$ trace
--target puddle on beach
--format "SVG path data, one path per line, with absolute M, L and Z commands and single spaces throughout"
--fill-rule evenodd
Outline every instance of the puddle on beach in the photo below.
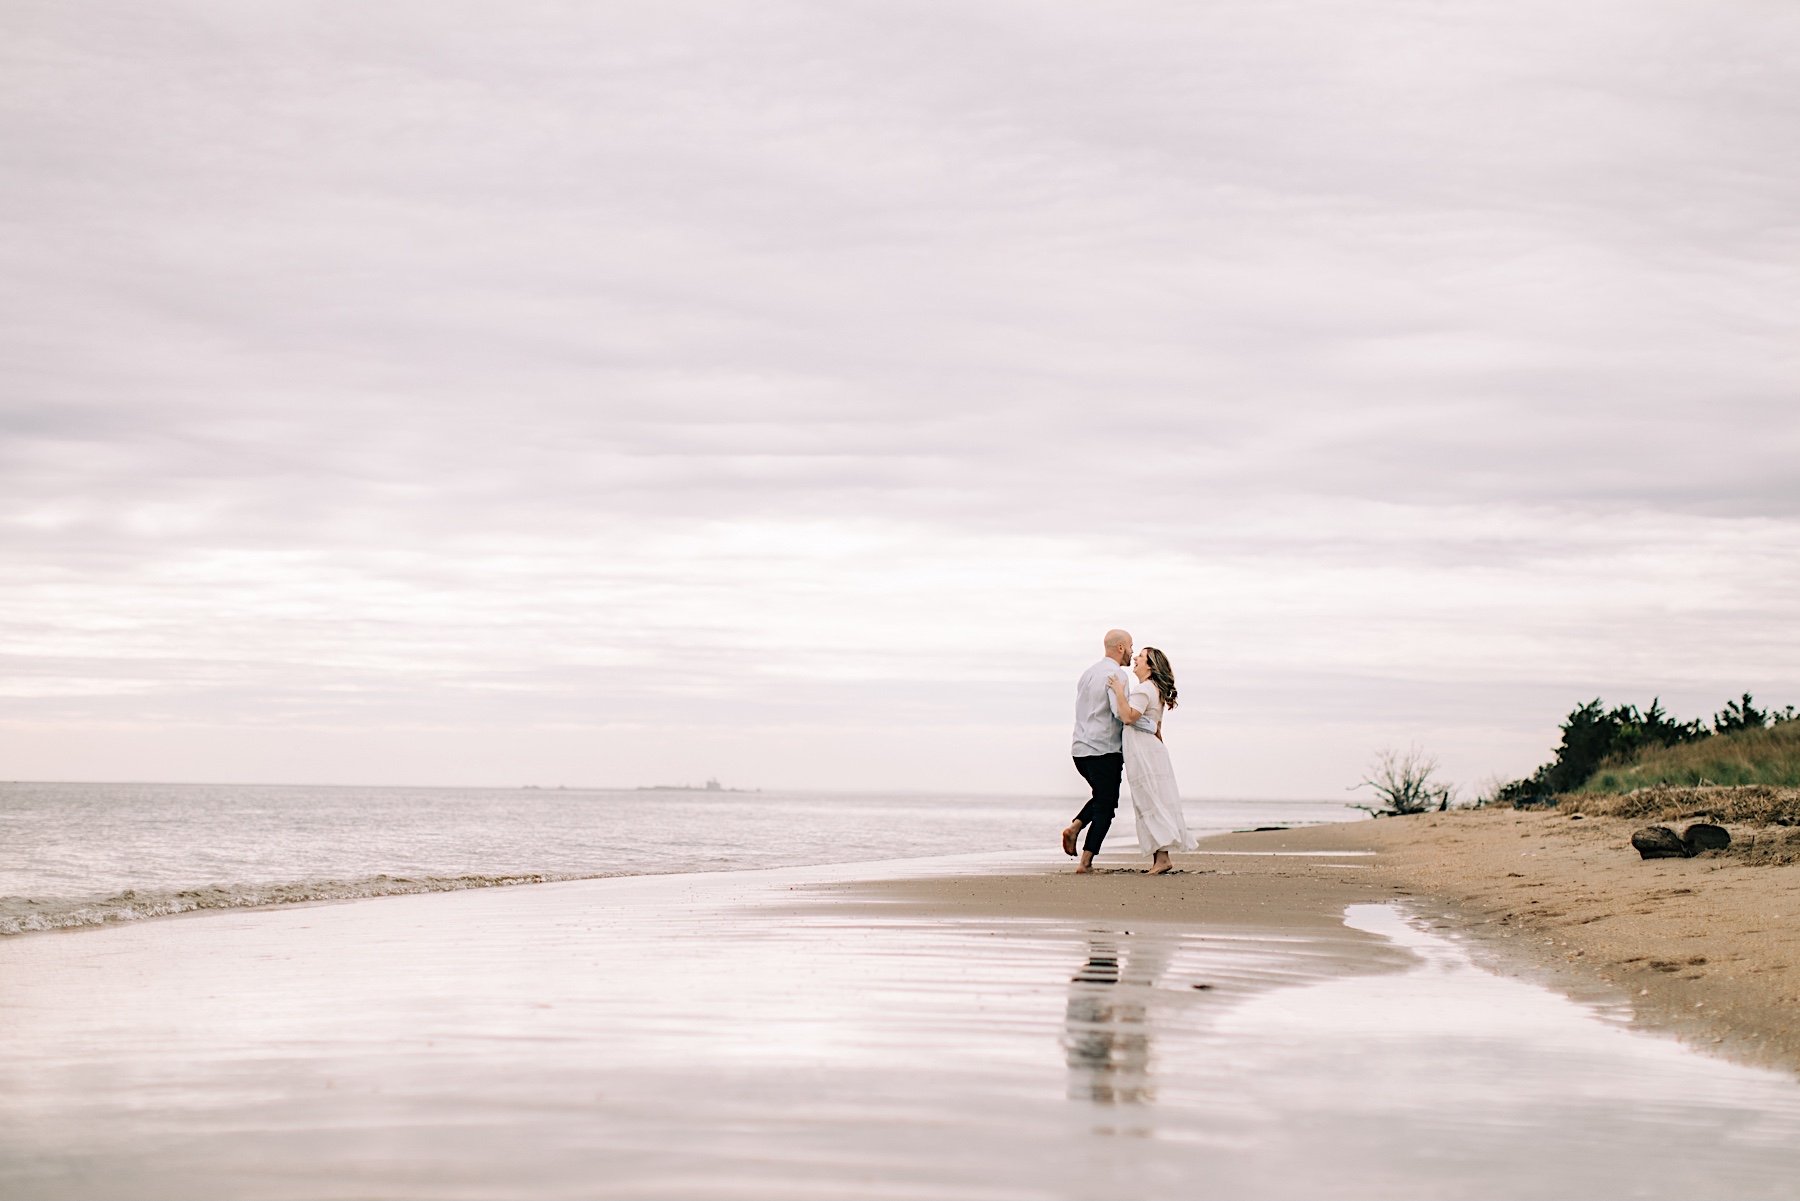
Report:
M 615 881 L 217 917 L 126 930 L 15 940 L 0 948 L 0 1002 L 10 1017 L 0 1048 L 0 1197 L 140 1196 L 1097 1197 L 1790 1197 L 1800 1163 L 1800 1084 L 1627 1029 L 1613 1012 L 1481 970 L 1456 943 L 1390 906 L 1354 906 L 1329 934 L 1194 927 L 1087 928 L 1057 921 L 933 920 L 793 901 L 791 872 Z
M 1197 858 L 1215 857 L 1306 858 L 1349 859 L 1374 857 L 1376 852 L 1369 850 L 1219 850 L 1207 849 L 1191 853 Z
M 1379 935 L 1417 958 L 1400 972 L 1358 975 L 1260 991 L 1214 1010 L 1182 997 L 1184 938 L 1169 934 L 1095 935 L 1071 980 L 1065 1039 L 1071 1099 L 1089 1105 L 1094 1133 L 1207 1147 L 1207 1176 L 1226 1196 L 1659 1197 L 1791 1195 L 1800 1122 L 1800 1087 L 1786 1075 L 1736 1066 L 1626 1027 L 1629 1006 L 1579 1003 L 1543 988 L 1482 971 L 1457 944 L 1409 920 L 1395 905 L 1361 905 L 1346 912 L 1346 928 Z

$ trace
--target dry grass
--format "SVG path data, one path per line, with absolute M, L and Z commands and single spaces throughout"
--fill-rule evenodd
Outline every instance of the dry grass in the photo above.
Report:
M 1707 819 L 1721 824 L 1738 823 L 1775 826 L 1800 825 L 1800 789 L 1757 785 L 1738 787 L 1656 785 L 1626 793 L 1579 793 L 1562 796 L 1559 808 L 1565 811 L 1666 823 Z
M 1759 864 L 1783 864 L 1800 862 L 1800 789 L 1758 785 L 1738 787 L 1688 787 L 1658 785 L 1622 794 L 1588 793 L 1563 796 L 1559 808 L 1563 811 L 1624 818 L 1671 826 L 1678 834 L 1683 823 L 1706 820 L 1729 828 L 1733 837 L 1730 847 L 1718 854 Z
M 1603 766 L 1580 788 L 1582 793 L 1625 793 L 1652 786 L 1667 785 L 1691 787 L 1759 785 L 1793 789 L 1800 788 L 1800 721 L 1789 721 L 1770 727 L 1714 736 L 1700 741 L 1647 750 L 1629 763 Z
M 1736 835 L 1731 845 L 1722 854 L 1739 857 L 1756 864 L 1786 864 L 1800 862 L 1800 830 L 1775 827 L 1756 829 Z

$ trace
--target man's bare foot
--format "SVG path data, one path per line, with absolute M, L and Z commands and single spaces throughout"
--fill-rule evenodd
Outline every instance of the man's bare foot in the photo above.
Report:
M 1092 862 L 1093 858 L 1092 852 L 1083 852 L 1079 865 L 1075 870 L 1075 874 L 1092 874 L 1093 870 Z
M 1078 821 L 1063 829 L 1061 833 L 1061 844 L 1063 852 L 1070 857 L 1075 857 L 1077 853 L 1076 840 L 1082 825 Z

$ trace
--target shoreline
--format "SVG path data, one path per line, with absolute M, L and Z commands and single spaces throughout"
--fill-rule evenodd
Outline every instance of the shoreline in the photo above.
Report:
M 255 913 L 471 891 L 503 890 L 593 881 L 835 869 L 852 867 L 905 868 L 918 863 L 978 858 L 978 852 L 951 855 L 820 862 L 807 864 L 672 868 L 667 870 L 609 871 L 564 875 L 548 872 L 450 876 L 380 874 L 357 879 L 272 882 L 260 885 L 197 885 L 181 887 L 131 889 L 104 896 L 33 899 L 0 896 L 0 945 L 17 938 L 130 928 L 149 923 L 241 913 Z M 1032 855 L 1030 849 L 1003 852 L 1014 859 Z
M 1488 809 L 1384 819 L 1356 828 L 1357 845 L 1376 851 L 1375 871 L 1395 888 L 1407 888 L 1452 912 L 1489 968 L 1537 975 L 1570 992 L 1612 991 L 1630 1003 L 1636 1023 L 1669 1032 L 1689 1045 L 1744 1063 L 1800 1073 L 1800 1031 L 1792 1020 L 1800 982 L 1800 864 L 1757 863 L 1714 852 L 1687 859 L 1643 860 L 1629 842 L 1642 820 L 1542 811 Z M 1738 839 L 1755 832 L 1754 827 L 1737 826 Z M 1306 835 L 1331 842 L 1331 833 Z
M 1370 883 L 1446 917 L 1489 971 L 1535 979 L 1577 998 L 1615 1000 L 1629 1005 L 1634 1024 L 1668 1033 L 1693 1047 L 1751 1065 L 1800 1073 L 1800 1029 L 1791 1021 L 1800 981 L 1800 864 L 1755 863 L 1711 853 L 1688 859 L 1642 860 L 1628 840 L 1641 821 L 1544 811 L 1485 809 L 1421 814 L 1346 825 L 1223 835 L 1204 839 L 1199 854 L 1177 858 L 1181 866 L 1205 870 L 1208 850 L 1368 850 Z
M 1038 864 L 1017 850 L 986 863 L 978 853 L 823 864 L 788 869 L 746 868 L 470 882 L 337 896 L 298 896 L 254 903 L 198 904 L 174 912 L 7 932 L 0 946 L 33 934 L 91 933 L 160 924 L 168 918 L 220 917 L 461 892 L 511 891 L 528 885 L 783 871 L 840 876 L 839 881 L 806 886 L 837 894 L 841 903 L 911 904 L 941 913 L 1018 918 L 1119 918 L 1170 925 L 1335 925 L 1350 904 L 1399 900 L 1467 942 L 1488 971 L 1542 982 L 1573 998 L 1628 1005 L 1635 1023 L 1739 1062 L 1800 1073 L 1800 1034 L 1788 1017 L 1800 999 L 1800 863 L 1759 862 L 1712 853 L 1691 859 L 1641 860 L 1628 841 L 1638 821 L 1601 815 L 1491 808 L 1213 834 L 1201 838 L 1197 851 L 1175 855 L 1178 872 L 1156 879 L 1143 874 L 1140 857 L 1114 840 L 1094 877 L 1074 877 L 1061 857 Z M 844 883 L 842 872 L 861 866 L 883 873 L 879 879 Z M 1738 826 L 1740 840 L 1753 841 L 1758 827 Z
M 1040 859 L 1041 842 L 1034 834 L 1047 805 L 1061 810 L 1063 802 L 1009 798 L 1005 809 L 982 817 L 978 831 L 947 839 L 899 839 L 877 832 L 840 845 L 815 833 L 796 844 L 772 841 L 741 847 L 736 839 L 752 835 L 744 828 L 710 829 L 711 840 L 675 840 L 651 822 L 647 839 L 623 848 L 602 847 L 591 825 L 576 825 L 577 854 L 553 837 L 554 822 L 503 855 L 485 854 L 473 844 L 440 856 L 363 855 L 343 848 L 320 855 L 301 845 L 295 862 L 239 843 L 216 857 L 200 860 L 190 849 L 209 845 L 208 822 L 231 822 L 234 803 L 185 817 L 187 838 L 176 828 L 166 857 L 147 847 L 138 858 L 147 871 L 99 846 L 87 848 L 50 818 L 54 810 L 32 810 L 13 847 L 17 869 L 0 873 L 0 943 L 18 936 L 94 929 L 209 913 L 236 912 L 386 896 L 642 875 L 756 871 L 774 868 L 859 864 L 872 874 L 897 861 L 908 874 L 915 859 L 943 860 L 935 871 L 986 870 L 1026 870 Z M 1321 820 L 1331 806 L 1324 801 L 1240 801 L 1224 798 L 1202 803 L 1213 817 L 1212 831 Z M 79 863 L 91 855 L 92 876 L 86 881 L 62 871 L 37 872 L 34 863 Z M 304 833 L 279 820 L 261 826 L 275 845 Z M 946 798 L 937 796 L 916 819 L 925 823 Z M 999 851 L 955 851 L 966 846 L 1010 848 Z M 126 797 L 126 808 L 144 799 Z
M 847 902 L 897 906 L 941 916 L 1122 920 L 1191 927 L 1284 925 L 1300 931 L 1337 923 L 1352 904 L 1400 902 L 1431 926 L 1463 941 L 1484 968 L 1498 975 L 1532 980 L 1579 1001 L 1628 1010 L 1632 1024 L 1739 1063 L 1800 1074 L 1800 1029 L 1790 1020 L 1800 989 L 1800 866 L 1705 854 L 1692 859 L 1642 860 L 1628 840 L 1641 821 L 1561 812 L 1482 809 L 1206 836 L 1195 852 L 1175 854 L 1176 873 L 1150 878 L 1134 850 L 1103 852 L 1095 876 L 1079 877 L 1065 866 L 1031 874 L 966 875 L 824 886 Z

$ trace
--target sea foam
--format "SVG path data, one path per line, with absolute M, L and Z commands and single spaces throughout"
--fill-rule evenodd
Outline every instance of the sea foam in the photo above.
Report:
M 165 891 L 132 888 L 104 897 L 0 897 L 0 936 L 105 925 L 206 910 L 270 907 L 291 904 L 546 883 L 560 880 L 594 878 L 615 873 L 592 875 L 532 873 L 513 875 L 402 876 L 384 874 L 356 880 L 331 879 L 256 885 L 217 885 Z

